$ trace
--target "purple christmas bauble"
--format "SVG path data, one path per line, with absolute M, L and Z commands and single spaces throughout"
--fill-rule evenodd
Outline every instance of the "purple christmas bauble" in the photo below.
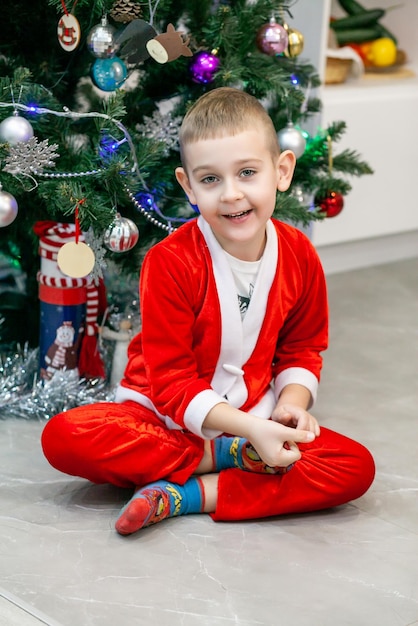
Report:
M 271 18 L 269 23 L 264 25 L 258 30 L 256 38 L 257 47 L 258 47 L 260 51 L 270 56 L 278 55 L 284 52 L 288 45 L 288 34 L 284 27 L 276 22 L 274 18 Z
M 205 51 L 195 54 L 190 64 L 189 68 L 193 81 L 197 83 L 204 84 L 212 82 L 215 74 L 219 68 L 220 64 L 219 58 L 213 53 Z

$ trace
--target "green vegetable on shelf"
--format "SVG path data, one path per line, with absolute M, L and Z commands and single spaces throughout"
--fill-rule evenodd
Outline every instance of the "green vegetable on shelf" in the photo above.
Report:
M 366 9 L 356 0 L 338 0 L 340 6 L 349 16 L 332 21 L 330 25 L 336 35 L 339 46 L 351 42 L 357 43 L 377 38 L 389 37 L 398 46 L 398 41 L 391 31 L 379 23 L 379 20 L 386 14 L 388 10 L 378 9 Z M 352 31 L 353 40 L 349 38 L 351 35 L 349 31 Z
M 376 25 L 378 26 L 380 32 L 379 37 L 387 37 L 391 39 L 392 39 L 396 46 L 397 44 L 398 46 L 398 39 L 394 36 L 392 32 L 390 31 L 385 27 L 380 24 Z
M 366 27 L 375 25 L 380 18 L 384 17 L 385 13 L 384 9 L 372 9 L 374 10 L 365 11 L 359 14 L 353 15 L 332 21 L 330 25 L 333 30 L 336 31 Z
M 337 41 L 340 46 L 351 43 L 361 43 L 373 40 L 381 37 L 380 30 L 378 26 L 373 27 L 352 29 L 341 31 L 335 31 Z
M 360 3 L 355 0 L 338 0 L 339 3 L 341 7 L 342 8 L 350 15 L 355 15 L 363 13 L 366 10 Z

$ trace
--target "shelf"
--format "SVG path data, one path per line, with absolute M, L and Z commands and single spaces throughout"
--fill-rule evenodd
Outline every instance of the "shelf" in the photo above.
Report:
M 346 196 L 344 210 L 336 218 L 313 223 L 310 235 L 315 246 L 330 258 L 331 267 L 336 267 L 341 256 L 340 270 L 368 263 L 371 258 L 374 262 L 394 261 L 403 254 L 414 255 L 418 235 L 418 214 L 415 201 L 416 151 L 415 138 L 418 134 L 418 39 L 415 34 L 418 21 L 418 0 L 403 0 L 398 9 L 392 9 L 394 0 L 379 0 L 378 6 L 388 11 L 381 23 L 398 37 L 400 48 L 406 52 L 408 62 L 395 71 L 366 73 L 360 78 L 350 78 L 341 85 L 321 85 L 317 93 L 323 104 L 318 125 L 324 128 L 334 121 L 344 120 L 347 125 L 346 132 L 335 147 L 336 153 L 345 149 L 354 150 L 375 170 L 373 176 L 352 177 L 352 191 Z M 305 36 L 304 58 L 314 64 L 323 80 L 325 72 L 330 16 L 342 17 L 344 13 L 336 0 L 323 0 L 316 2 L 309 0 L 299 0 L 292 8 L 295 25 Z M 358 0 L 367 9 L 376 8 L 376 0 Z M 307 128 L 308 132 L 316 131 L 316 128 Z
M 392 97 L 418 97 L 418 77 L 413 69 L 406 65 L 403 70 L 390 75 L 390 77 L 384 74 L 364 74 L 360 79 L 351 79 L 342 84 L 334 85 L 323 85 L 321 89 L 321 98 L 325 104 L 338 102 L 347 103 L 356 99 L 375 97 L 379 98 Z

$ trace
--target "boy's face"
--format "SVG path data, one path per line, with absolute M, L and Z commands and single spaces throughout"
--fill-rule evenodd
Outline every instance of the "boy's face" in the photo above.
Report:
M 200 140 L 184 146 L 183 155 L 185 168 L 176 168 L 176 178 L 186 193 L 191 203 L 197 205 L 202 216 L 209 224 L 220 245 L 230 254 L 243 260 L 254 261 L 261 257 L 265 244 L 265 233 L 266 223 L 271 216 L 275 206 L 277 190 L 284 191 L 289 187 L 292 178 L 295 162 L 293 153 L 286 151 L 274 159 L 269 149 L 264 129 L 255 127 L 235 135 L 228 135 L 217 138 Z

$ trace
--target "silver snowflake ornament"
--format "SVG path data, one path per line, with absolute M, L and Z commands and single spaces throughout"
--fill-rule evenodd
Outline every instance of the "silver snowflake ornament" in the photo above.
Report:
M 98 284 L 99 280 L 103 278 L 103 270 L 107 268 L 107 264 L 105 258 L 106 250 L 103 246 L 103 238 L 95 235 L 91 227 L 87 232 L 84 233 L 85 240 L 89 247 L 93 250 L 95 258 L 95 264 L 90 276 L 92 279 L 94 284 Z
M 34 135 L 28 142 L 20 142 L 15 145 L 10 147 L 9 154 L 6 158 L 6 163 L 3 170 L 13 175 L 21 174 L 26 175 L 41 174 L 47 168 L 55 167 L 55 160 L 60 156 L 56 151 L 59 145 L 55 144 L 49 145 L 48 140 L 40 141 Z
M 165 144 L 164 154 L 167 155 L 170 149 L 178 149 L 178 134 L 182 119 L 180 116 L 174 117 L 169 113 L 163 114 L 157 110 L 153 112 L 152 117 L 144 116 L 143 124 L 136 126 L 136 130 L 145 137 L 159 141 Z

